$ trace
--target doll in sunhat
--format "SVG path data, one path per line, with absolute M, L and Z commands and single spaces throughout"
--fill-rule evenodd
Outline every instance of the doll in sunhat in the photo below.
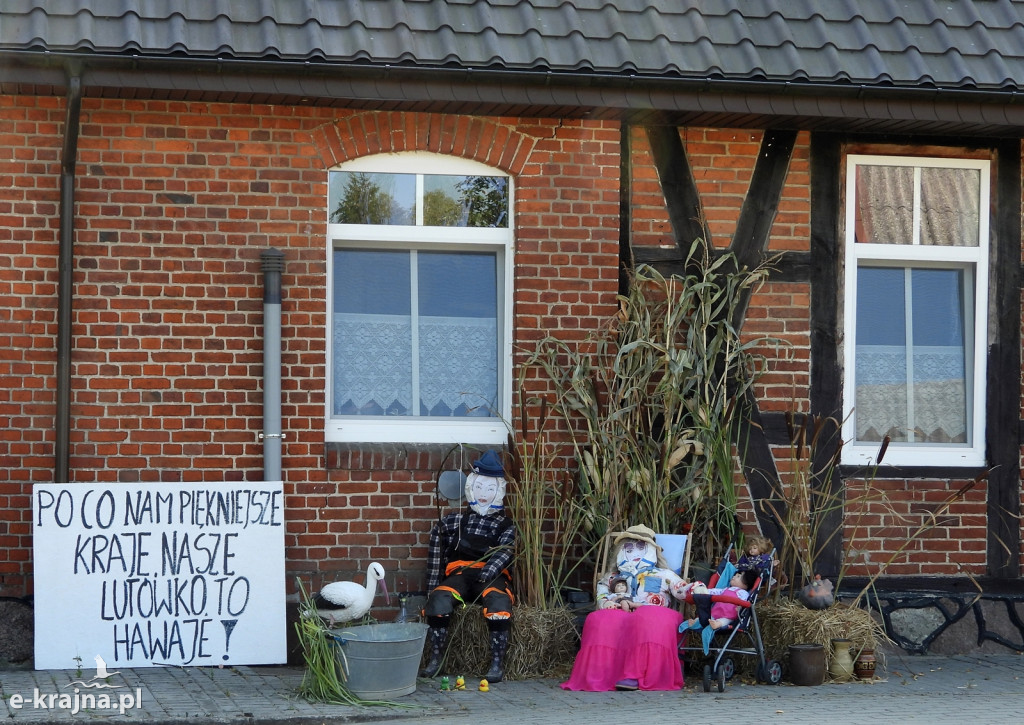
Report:
M 602 575 L 597 584 L 596 609 L 585 620 L 580 649 L 569 680 L 561 685 L 562 689 L 591 691 L 628 690 L 677 690 L 683 687 L 683 679 L 677 651 L 678 628 L 683 619 L 678 609 L 670 606 L 673 598 L 680 599 L 685 582 L 667 565 L 652 529 L 636 524 L 613 538 L 611 547 L 615 554 L 615 570 Z M 608 586 L 618 579 L 626 580 L 631 606 L 624 610 Z

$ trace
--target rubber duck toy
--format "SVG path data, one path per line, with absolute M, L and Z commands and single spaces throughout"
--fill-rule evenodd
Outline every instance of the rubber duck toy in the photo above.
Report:
M 454 690 L 465 690 L 465 682 L 464 677 L 460 675 L 456 678 Z
M 479 691 L 484 692 L 489 692 L 489 682 L 485 679 L 481 679 L 479 686 Z
M 440 681 L 440 691 L 449 691 L 451 688 L 449 683 L 449 679 L 447 676 L 443 676 Z

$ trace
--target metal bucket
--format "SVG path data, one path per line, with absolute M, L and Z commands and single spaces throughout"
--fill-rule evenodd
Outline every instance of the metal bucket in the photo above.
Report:
M 354 695 L 367 700 L 384 700 L 409 694 L 415 691 L 417 674 L 423 651 L 428 626 L 423 623 L 385 623 L 334 629 L 330 633 L 340 647 L 339 659 L 347 678 L 345 684 Z

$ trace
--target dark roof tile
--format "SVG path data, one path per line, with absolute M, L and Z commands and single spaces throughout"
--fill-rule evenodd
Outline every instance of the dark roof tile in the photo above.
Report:
M 428 67 L 493 68 L 747 80 L 835 82 L 999 89 L 1024 84 L 1024 0 L 534 0 L 177 0 L 4 0 L 0 16 L 0 52 L 87 52 L 99 54 L 296 61 L 319 60 L 332 63 L 407 64 Z

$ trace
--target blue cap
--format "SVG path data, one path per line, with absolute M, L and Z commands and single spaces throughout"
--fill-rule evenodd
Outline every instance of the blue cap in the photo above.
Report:
M 480 459 L 472 463 L 473 471 L 481 475 L 493 477 L 504 477 L 504 472 L 501 460 L 497 453 L 493 450 L 489 450 L 484 453 Z

